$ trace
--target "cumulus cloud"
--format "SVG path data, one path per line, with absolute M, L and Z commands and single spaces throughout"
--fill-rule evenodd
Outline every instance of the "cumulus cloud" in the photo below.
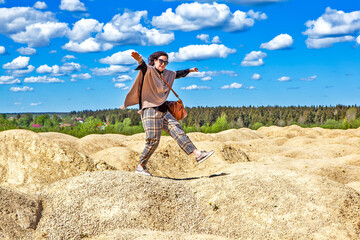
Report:
M 35 55 L 36 53 L 36 49 L 28 47 L 22 47 L 16 50 L 18 51 L 18 52 L 23 55 Z
M 195 37 L 206 43 L 209 43 L 209 35 L 207 34 L 199 34 Z
M 13 76 L 0 76 L 0 85 L 2 85 L 9 84 L 7 85 L 15 84 L 19 84 L 20 82 L 21 81 Z
M 50 39 L 53 38 L 63 37 L 68 30 L 68 26 L 67 23 L 51 22 L 47 22 L 45 23 L 36 23 L 26 26 L 25 31 L 23 31 L 10 35 L 10 38 L 19 43 L 27 43 L 29 47 L 41 47 L 46 46 L 50 44 Z
M 334 37 L 318 38 L 308 38 L 306 41 L 307 47 L 310 48 L 314 49 L 327 48 L 332 47 L 334 43 L 347 42 L 351 42 L 355 40 L 356 39 L 352 36 L 343 36 L 339 37 Z
M 260 48 L 264 48 L 270 50 L 275 50 L 289 48 L 291 47 L 293 43 L 293 39 L 290 35 L 286 34 L 280 34 L 270 41 L 266 43 L 262 43 L 260 47 Z
M 12 8 L 0 8 L 0 34 L 6 34 L 4 35 L 13 34 L 25 30 L 27 26 L 37 23 L 50 22 L 56 22 L 55 14 L 51 12 L 44 12 L 28 7 L 14 7 Z
M 189 45 L 185 47 L 180 48 L 178 52 L 171 52 L 169 55 L 169 60 L 173 62 L 181 62 L 191 60 L 203 60 L 213 58 L 226 58 L 229 54 L 233 54 L 237 51 L 235 49 L 231 49 L 223 45 L 213 44 L 209 45 Z
M 68 31 L 66 35 L 70 40 L 78 42 L 82 42 L 91 37 L 91 34 L 94 33 L 101 32 L 103 25 L 103 23 L 99 23 L 97 20 L 93 19 L 81 19 L 75 23 L 72 30 Z
M 131 57 L 131 53 L 136 50 L 131 49 L 122 52 L 120 51 L 112 55 L 105 58 L 100 59 L 99 62 L 104 64 L 115 65 L 113 64 L 131 65 L 137 62 Z
M 30 106 L 37 106 L 42 104 L 42 102 L 38 102 L 34 103 L 30 103 Z
M 312 75 L 314 76 L 310 76 L 305 78 L 300 78 L 300 80 L 305 81 L 312 81 L 316 79 L 317 77 L 317 75 Z
M 7 53 L 6 52 L 5 47 L 4 46 L 0 46 L 0 55 Z
M 130 81 L 133 79 L 128 75 L 122 75 L 118 76 L 115 80 L 115 78 L 113 78 L 113 82 L 123 82 Z
M 333 9 L 327 7 L 324 14 L 316 20 L 310 20 L 306 22 L 307 30 L 303 34 L 308 36 L 306 43 L 308 48 L 318 48 L 331 47 L 335 43 L 342 42 L 355 41 L 355 37 L 354 34 L 358 34 L 360 30 L 360 11 L 355 11 L 347 13 Z
M 77 81 L 77 79 L 87 80 L 91 78 L 91 75 L 89 73 L 86 73 L 82 74 L 75 74 L 71 75 L 72 79 L 71 80 L 72 82 Z
M 26 57 L 20 56 L 16 58 L 11 62 L 4 64 L 3 65 L 3 69 L 9 69 L 13 70 L 25 68 L 27 67 L 29 63 L 30 57 Z
M 130 68 L 122 66 L 114 65 L 110 65 L 109 67 L 105 68 L 97 68 L 89 69 L 92 71 L 93 75 L 102 76 L 111 75 L 115 75 L 121 73 L 130 71 Z
M 204 77 L 199 80 L 203 81 L 208 81 L 212 79 L 212 77 L 208 76 L 206 77 Z
M 357 43 L 360 44 L 360 37 L 359 35 L 356 39 Z
M 290 81 L 290 77 L 286 76 L 282 76 L 284 77 L 281 77 L 277 80 L 281 82 Z
M 130 88 L 128 87 L 123 83 L 117 83 L 116 82 L 115 87 L 118 88 L 125 90 Z
M 72 55 L 67 55 L 63 57 L 61 61 L 64 62 L 68 61 L 69 60 L 76 59 L 76 57 Z
M 57 76 L 60 76 L 65 74 L 69 74 L 75 71 L 79 71 L 81 70 L 81 66 L 79 63 L 69 62 L 71 63 L 66 62 L 61 66 L 55 65 L 51 66 L 51 67 L 46 64 L 42 65 L 36 69 L 36 73 L 37 72 L 41 74 L 49 74 Z
M 219 37 L 220 36 L 214 36 L 212 40 L 212 43 L 218 44 L 222 42 L 221 41 Z
M 45 2 L 37 1 L 34 5 L 33 7 L 36 9 L 41 9 L 42 10 L 47 9 L 47 6 Z
M 39 76 L 37 77 L 29 77 L 24 79 L 24 82 L 27 83 L 62 83 L 66 81 L 56 78 L 53 77 L 53 78 L 46 76 Z
M 109 50 L 113 48 L 113 45 L 108 43 L 99 42 L 97 39 L 93 38 L 89 38 L 84 41 L 80 43 L 72 41 L 70 41 L 63 46 L 62 48 L 67 50 L 80 53 L 97 52 Z
M 247 53 L 241 64 L 243 66 L 259 66 L 264 65 L 263 58 L 267 57 L 267 54 L 263 52 L 259 51 L 253 51 L 248 54 Z
M 252 77 L 251 78 L 251 79 L 256 80 L 260 80 L 261 78 L 260 74 L 256 73 L 254 73 Z
M 97 39 L 109 42 L 115 45 L 151 45 L 155 46 L 160 45 L 166 45 L 172 42 L 175 38 L 173 32 L 162 31 L 155 29 L 149 29 L 145 27 L 141 24 L 141 19 L 146 18 L 147 16 L 147 11 L 137 11 L 133 12 L 127 9 L 122 15 L 120 14 L 115 15 L 110 22 L 109 22 L 103 27 L 103 31 L 97 35 Z
M 231 14 L 230 8 L 227 5 L 214 2 L 210 4 L 194 2 L 192 3 L 185 3 L 178 6 L 175 10 L 175 12 L 170 8 L 159 16 L 154 16 L 152 19 L 152 25 L 162 29 L 171 30 L 193 31 L 208 28 L 220 28 L 226 31 L 232 32 L 237 31 L 243 31 L 248 29 L 253 26 L 256 20 L 262 20 L 267 19 L 266 14 L 258 12 L 256 13 L 252 10 L 247 13 L 238 10 Z
M 59 7 L 61 10 L 72 11 L 85 11 L 87 10 L 84 4 L 78 0 L 61 0 L 61 3 Z
M 229 85 L 225 85 L 220 88 L 222 89 L 239 89 L 243 87 L 243 84 L 240 84 L 235 82 Z
M 195 85 L 191 85 L 187 87 L 181 87 L 181 90 L 206 90 L 211 89 L 210 87 L 206 86 L 199 86 Z
M 33 88 L 26 86 L 22 87 L 12 87 L 11 86 L 10 91 L 15 92 L 30 92 L 34 90 Z
M 12 75 L 15 76 L 23 76 L 28 74 L 34 71 L 35 69 L 35 67 L 31 65 L 29 65 L 28 64 L 27 69 L 9 70 L 8 72 Z

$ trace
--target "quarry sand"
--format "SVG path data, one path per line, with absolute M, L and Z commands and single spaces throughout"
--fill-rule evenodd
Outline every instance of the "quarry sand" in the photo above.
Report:
M 338 130 L 292 126 L 282 127 L 261 127 L 257 132 L 246 128 L 229 130 L 215 134 L 189 133 L 189 137 L 200 150 L 215 150 L 214 155 L 199 166 L 192 155 L 186 155 L 171 137 L 163 135 L 159 146 L 147 165 L 155 178 L 135 174 L 134 170 L 144 147 L 145 133 L 128 136 L 114 134 L 90 135 L 80 139 L 60 133 L 36 133 L 25 130 L 8 130 L 0 133 L 0 239 L 238 239 L 360 239 L 360 129 Z

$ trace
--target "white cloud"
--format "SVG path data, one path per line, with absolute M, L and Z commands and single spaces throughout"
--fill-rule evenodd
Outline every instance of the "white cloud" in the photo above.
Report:
M 253 51 L 248 54 L 247 53 L 241 64 L 243 66 L 259 66 L 264 65 L 263 58 L 267 57 L 267 54 L 263 52 L 259 51 Z
M 6 51 L 4 46 L 0 46 L 0 55 L 5 54 Z
M 115 45 L 155 45 L 153 46 L 161 45 L 166 45 L 175 40 L 173 32 L 160 31 L 156 29 L 149 29 L 145 27 L 140 23 L 142 18 L 147 18 L 147 11 L 139 11 L 133 12 L 127 9 L 122 15 L 120 14 L 115 15 L 110 22 L 109 22 L 103 27 L 103 31 L 97 35 L 97 39 L 102 40 Z
M 76 59 L 76 57 L 72 55 L 67 55 L 63 57 L 61 61 L 64 62 L 69 60 Z
M 125 90 L 129 88 L 130 87 L 128 87 L 123 83 L 117 83 L 116 82 L 115 87 L 118 88 Z
M 30 103 L 30 106 L 37 106 L 42 104 L 42 102 L 38 102 L 34 103 Z
M 37 1 L 34 5 L 33 7 L 36 9 L 41 9 L 42 10 L 47 9 L 47 6 L 45 2 Z
M 113 82 L 123 82 L 130 81 L 133 79 L 128 75 L 121 75 L 116 78 L 118 79 L 113 78 Z
M 195 37 L 206 43 L 209 43 L 209 35 L 207 34 L 200 34 Z
M 180 48 L 178 52 L 171 52 L 169 55 L 169 60 L 175 62 L 181 62 L 191 60 L 203 60 L 213 58 L 226 58 L 229 54 L 233 54 L 237 51 L 235 49 L 231 49 L 223 45 L 213 44 L 209 45 L 189 45 L 185 47 Z
M 120 51 L 116 53 L 115 53 L 111 56 L 106 57 L 99 60 L 100 63 L 114 65 L 114 64 L 131 65 L 136 63 L 136 61 L 131 57 L 131 53 L 136 50 L 131 49 L 122 52 Z
M 61 3 L 59 7 L 61 10 L 72 11 L 85 11 L 87 10 L 84 4 L 78 0 L 61 0 Z
M 20 69 L 25 68 L 27 67 L 29 63 L 30 57 L 24 57 L 20 56 L 16 58 L 11 62 L 7 63 L 3 65 L 3 69 Z
M 181 90 L 206 90 L 211 89 L 210 87 L 206 86 L 199 86 L 195 85 L 191 85 L 187 87 L 181 87 Z
M 64 36 L 68 29 L 67 23 L 51 22 L 46 22 L 44 23 L 36 23 L 26 26 L 25 31 L 23 31 L 10 35 L 11 39 L 18 43 L 27 43 L 29 47 L 41 47 L 46 46 L 50 44 L 50 38 L 56 38 Z
M 239 75 L 233 71 L 227 71 L 221 70 L 223 71 L 210 71 L 194 72 L 188 73 L 190 74 L 186 77 L 197 77 L 201 78 L 208 77 L 218 76 L 223 74 L 228 75 L 232 77 L 235 77 Z
M 316 48 L 331 47 L 333 43 L 353 41 L 355 40 L 354 34 L 358 34 L 360 30 L 360 11 L 355 11 L 347 13 L 343 11 L 338 11 L 329 7 L 327 7 L 324 14 L 316 20 L 310 20 L 305 23 L 308 28 L 303 34 L 308 35 L 308 39 L 306 41 L 308 48 Z
M 205 77 L 201 78 L 201 81 L 208 81 L 212 79 L 210 76 Z
M 293 43 L 293 39 L 290 35 L 286 34 L 281 34 L 277 36 L 270 41 L 266 43 L 262 43 L 260 47 L 260 48 L 264 48 L 270 50 L 275 50 L 289 48 L 291 47 Z
M 307 47 L 309 48 L 316 49 L 323 48 L 327 48 L 332 47 L 334 43 L 347 42 L 351 42 L 355 40 L 356 39 L 352 36 L 343 36 L 341 37 L 336 37 L 318 38 L 320 39 L 312 38 L 308 38 L 306 41 Z
M 252 90 L 256 88 L 257 87 L 251 86 L 249 87 L 245 87 L 245 89 L 250 90 Z
M 281 77 L 277 80 L 281 82 L 290 81 L 290 77 L 286 76 L 282 76 L 284 77 Z
M 57 66 L 57 69 L 59 69 L 59 66 L 58 65 L 54 65 L 53 67 L 51 67 L 46 64 L 45 64 L 43 65 L 42 65 L 36 69 L 36 72 L 41 74 L 48 73 L 52 73 L 54 69 L 54 67 L 55 66 Z
M 66 74 L 70 74 L 75 71 L 80 71 L 81 69 L 81 65 L 78 63 L 71 62 L 69 63 L 67 62 L 62 65 L 63 66 L 54 65 L 51 67 L 46 64 L 42 65 L 36 69 L 36 73 L 37 72 L 41 74 L 51 74 L 56 76 L 60 76 Z
M 104 68 L 97 68 L 89 69 L 92 71 L 93 75 L 102 76 L 111 75 L 115 75 L 121 73 L 130 71 L 130 68 L 122 66 L 114 65 L 110 65 L 110 67 Z
M 75 23 L 72 30 L 68 31 L 66 35 L 70 40 L 78 42 L 81 42 L 91 37 L 91 33 L 94 33 L 101 32 L 103 25 L 103 23 L 99 23 L 97 20 L 93 19 L 81 19 Z
M 49 51 L 49 54 L 53 54 L 57 53 L 57 50 L 53 50 Z
M 256 73 L 254 73 L 252 77 L 251 78 L 251 79 L 256 80 L 260 80 L 261 78 L 260 74 Z
M 75 41 L 70 41 L 63 46 L 62 48 L 67 50 L 80 53 L 97 52 L 109 50 L 113 48 L 113 45 L 108 43 L 102 43 L 98 41 L 94 38 L 89 38 L 84 41 L 80 43 L 74 42 Z
M 15 92 L 24 92 L 33 91 L 34 89 L 30 87 L 26 86 L 22 87 L 23 88 L 19 87 L 12 87 L 11 86 L 10 91 Z
M 0 0 L 0 4 L 4 4 L 5 2 L 5 0 Z
M 27 83 L 61 83 L 66 81 L 56 78 L 51 78 L 47 76 L 39 76 L 37 77 L 29 77 L 24 79 L 24 82 Z
M 356 39 L 357 43 L 360 44 L 360 34 Z
M 85 73 L 83 74 L 74 74 L 70 76 L 72 77 L 71 81 L 77 81 L 77 79 L 87 80 L 91 78 L 91 75 L 89 73 Z
M 219 37 L 220 36 L 214 36 L 212 40 L 212 43 L 218 44 L 222 42 L 221 41 Z
M 16 50 L 18 51 L 18 52 L 23 55 L 35 55 L 36 53 L 36 49 L 28 47 L 24 48 L 26 47 L 22 47 Z
M 173 13 L 171 8 L 168 9 L 159 16 L 154 16 L 152 19 L 152 25 L 163 29 L 172 30 L 193 31 L 208 28 L 220 28 L 226 31 L 232 32 L 233 31 L 242 31 L 246 30 L 254 25 L 255 19 L 260 20 L 266 19 L 268 17 L 263 13 L 256 13 L 252 11 L 247 13 L 238 10 L 232 13 L 227 5 L 214 2 L 210 4 L 194 2 L 192 3 L 185 3 L 178 6 Z
M 22 102 L 14 102 L 14 105 L 22 105 Z
M 235 82 L 229 85 L 226 85 L 220 88 L 223 89 L 239 89 L 243 87 L 243 84 L 240 84 Z
M 288 0 L 227 0 L 225 1 L 233 4 L 250 5 L 267 4 L 272 3 L 276 3 L 286 1 Z
M 15 84 L 19 84 L 20 82 L 20 80 L 15 78 L 14 76 L 0 76 L 0 85 L 10 84 L 8 85 Z
M 25 30 L 27 26 L 31 25 L 35 23 L 52 22 L 56 22 L 55 14 L 51 12 L 44 12 L 36 10 L 30 7 L 14 7 L 12 8 L 0 8 L 0 34 L 13 34 Z
M 34 71 L 35 69 L 35 67 L 31 65 L 29 65 L 28 64 L 27 69 L 11 70 L 7 71 L 12 74 L 10 75 L 17 76 L 23 76 L 28 74 Z
M 316 79 L 317 77 L 317 75 L 312 75 L 314 76 L 310 76 L 306 78 L 300 78 L 300 80 L 305 81 L 312 81 Z

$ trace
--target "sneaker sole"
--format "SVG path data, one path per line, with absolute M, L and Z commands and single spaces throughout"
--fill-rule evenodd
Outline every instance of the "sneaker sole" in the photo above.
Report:
M 153 175 L 149 174 L 143 172 L 135 171 L 136 174 L 140 174 L 148 176 L 152 176 Z
M 199 164 L 203 162 L 211 156 L 214 152 L 214 150 L 213 150 L 208 154 L 210 155 L 208 155 L 203 159 L 197 162 Z

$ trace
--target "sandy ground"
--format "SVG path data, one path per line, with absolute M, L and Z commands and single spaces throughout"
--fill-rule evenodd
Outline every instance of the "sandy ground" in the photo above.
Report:
M 0 132 L 0 190 L 7 196 L 1 198 L 0 219 L 8 219 L 0 222 L 0 238 L 11 239 L 46 239 L 360 239 L 360 129 L 342 130 L 329 130 L 318 128 L 306 129 L 296 126 L 284 127 L 263 127 L 256 131 L 248 129 L 230 130 L 215 134 L 190 133 L 189 137 L 200 150 L 215 150 L 215 154 L 201 165 L 197 165 L 194 156 L 185 154 L 171 137 L 163 136 L 160 145 L 148 163 L 148 167 L 155 177 L 133 174 L 144 146 L 144 134 L 129 136 L 113 134 L 87 136 L 81 139 L 58 133 L 35 133 L 24 130 L 12 130 Z

